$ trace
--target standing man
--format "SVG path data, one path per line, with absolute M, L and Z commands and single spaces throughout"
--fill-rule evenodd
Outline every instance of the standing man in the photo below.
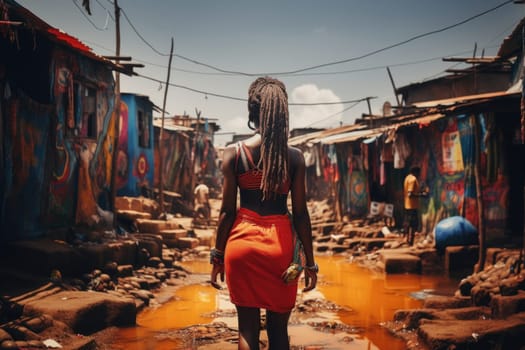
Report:
M 194 191 L 194 209 L 196 217 L 203 217 L 208 226 L 210 218 L 211 213 L 211 209 L 209 201 L 209 187 L 201 181 L 196 187 Z
M 419 178 L 421 171 L 420 166 L 412 166 L 409 171 L 409 174 L 405 177 L 404 184 L 404 209 L 405 213 L 404 222 L 404 234 L 409 245 L 413 246 L 415 233 L 419 227 L 419 197 L 426 196 L 428 192 L 420 190 Z

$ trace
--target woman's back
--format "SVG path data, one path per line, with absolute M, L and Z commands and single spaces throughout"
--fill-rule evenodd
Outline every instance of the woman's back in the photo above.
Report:
M 297 149 L 288 147 L 288 172 L 289 178 L 280 185 L 278 191 L 268 198 L 263 199 L 263 193 L 260 187 L 260 183 L 262 176 L 262 172 L 258 167 L 260 156 L 260 136 L 257 134 L 252 137 L 244 141 L 240 142 L 236 145 L 236 154 L 234 167 L 240 192 L 240 206 L 247 209 L 254 211 L 261 215 L 265 215 L 284 214 L 288 212 L 287 199 L 291 187 L 297 164 Z

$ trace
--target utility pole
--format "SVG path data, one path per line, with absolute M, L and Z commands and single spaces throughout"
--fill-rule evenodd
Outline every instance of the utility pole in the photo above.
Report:
M 195 110 L 197 117 L 197 122 L 196 129 L 194 137 L 192 153 L 191 170 L 191 186 L 190 197 L 193 204 L 194 189 L 195 187 L 195 167 L 197 154 L 196 154 L 199 135 L 200 123 L 200 119 L 201 111 L 199 111 L 196 107 Z
M 397 105 L 399 108 L 400 104 L 399 98 L 397 94 L 397 89 L 395 84 L 390 70 L 388 66 L 387 69 L 387 70 L 393 89 L 395 98 L 396 98 Z
M 522 72 L 520 111 L 521 146 L 520 154 L 525 153 L 525 77 Z M 521 271 L 521 266 L 524 261 L 525 253 L 525 222 L 523 222 L 522 242 L 522 246 L 520 250 L 519 261 L 517 272 L 520 273 Z M 523 25 L 521 29 L 522 33 L 521 43 L 522 57 L 523 58 L 525 54 L 525 28 Z M 525 181 L 523 187 L 523 196 L 524 210 L 523 217 L 525 217 Z M 514 4 L 525 4 L 525 0 L 514 0 Z M 525 68 L 525 63 L 522 62 L 523 67 L 521 68 Z
M 369 115 L 372 115 L 372 113 L 370 101 L 371 97 L 366 97 L 367 104 L 369 113 Z
M 162 146 L 165 115 L 167 95 L 170 78 L 171 66 L 172 59 L 173 53 L 173 49 L 174 43 L 172 37 L 171 41 L 171 45 L 167 76 L 166 84 L 164 94 L 162 113 L 161 123 L 161 127 L 159 133 L 158 147 L 159 149 L 159 197 L 160 212 L 166 219 L 168 215 L 164 215 L 164 192 L 163 169 L 163 165 Z
M 111 176 L 111 203 L 113 211 L 113 228 L 117 231 L 117 220 L 116 197 L 116 183 L 118 159 L 118 150 L 120 131 L 120 114 L 121 110 L 120 105 L 120 73 L 115 70 L 115 105 L 114 109 L 115 119 L 114 127 L 115 131 L 113 147 L 112 169 Z M 116 29 L 116 64 L 119 65 L 120 49 L 120 9 L 118 4 L 118 0 L 114 0 L 115 23 Z

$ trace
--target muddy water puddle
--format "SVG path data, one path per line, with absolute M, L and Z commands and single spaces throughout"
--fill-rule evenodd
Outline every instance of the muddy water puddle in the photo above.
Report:
M 382 322 L 392 321 L 395 310 L 421 308 L 424 296 L 440 294 L 451 295 L 458 282 L 442 276 L 424 276 L 407 274 L 397 275 L 390 275 L 374 272 L 350 262 L 344 257 L 321 256 L 316 258 L 320 268 L 320 280 L 316 290 L 305 295 L 306 299 L 323 299 L 342 307 L 338 309 L 318 312 L 316 316 L 299 322 L 292 317 L 289 329 L 291 343 L 300 349 L 304 347 L 315 345 L 315 349 L 335 350 L 344 349 L 357 349 L 400 350 L 405 349 L 405 342 L 391 335 L 381 326 Z M 197 349 L 194 339 L 194 329 L 185 329 L 193 325 L 208 325 L 214 322 L 223 322 L 235 338 L 236 318 L 233 305 L 229 301 L 227 290 L 219 291 L 204 283 L 185 286 L 177 290 L 172 300 L 158 307 L 145 309 L 137 317 L 137 326 L 120 330 L 113 339 L 112 349 L 140 350 Z M 195 274 L 209 274 L 210 265 L 203 260 L 184 263 L 186 268 Z M 331 332 L 314 327 L 327 322 L 348 325 L 346 332 Z M 206 349 L 207 345 L 201 345 L 198 349 Z

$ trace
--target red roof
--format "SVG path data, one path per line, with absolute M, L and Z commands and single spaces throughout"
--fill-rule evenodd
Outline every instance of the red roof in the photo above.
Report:
M 112 69 L 118 69 L 116 65 L 111 61 L 104 58 L 94 53 L 91 48 L 86 45 L 76 38 L 50 25 L 30 11 L 13 0 L 4 0 L 8 8 L 8 15 L 10 20 L 23 22 L 24 27 L 38 32 L 52 41 L 67 47 L 95 60 L 102 62 L 112 67 Z
M 56 28 L 51 27 L 48 29 L 48 33 L 49 33 L 59 40 L 62 41 L 69 46 L 83 52 L 88 53 L 92 53 L 92 52 L 91 48 L 86 45 L 76 38 Z

